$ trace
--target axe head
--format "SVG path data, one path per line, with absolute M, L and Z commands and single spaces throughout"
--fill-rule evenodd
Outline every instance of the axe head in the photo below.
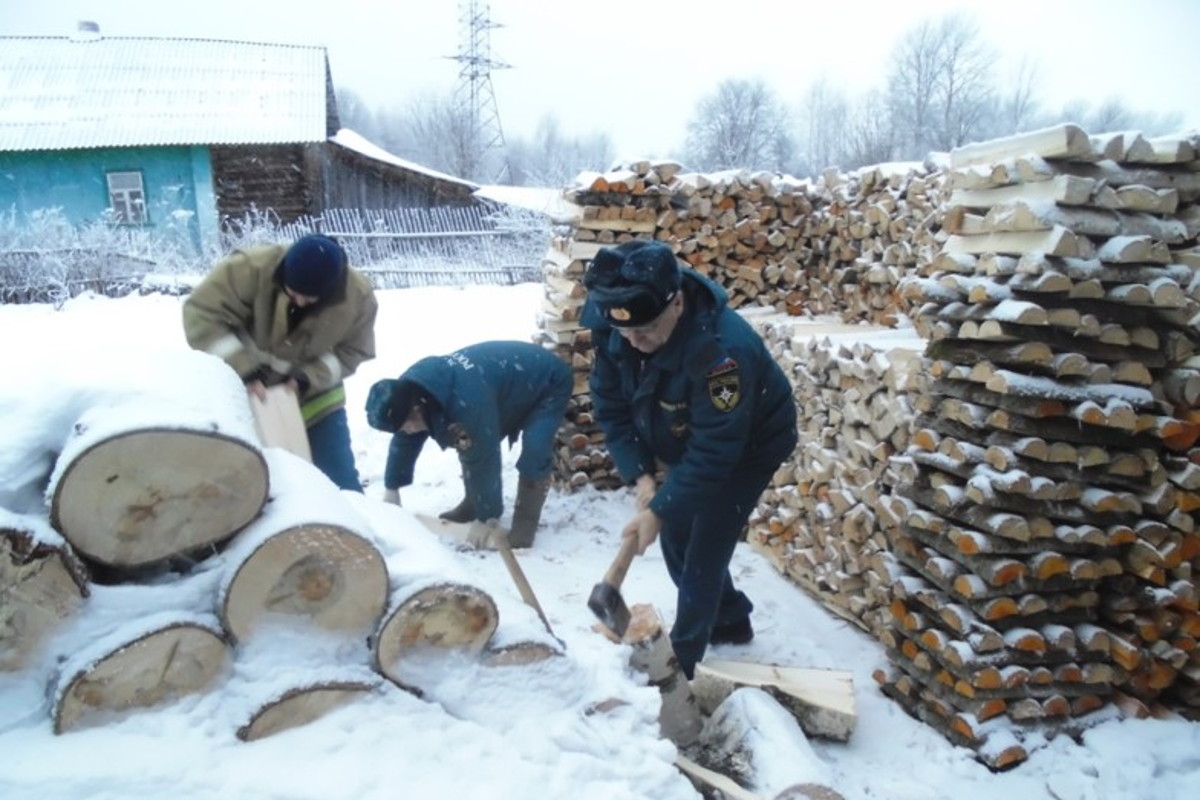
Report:
M 588 606 L 601 622 L 611 630 L 619 638 L 623 638 L 631 618 L 630 612 L 618 589 L 606 582 L 602 582 L 595 585 L 588 600 Z

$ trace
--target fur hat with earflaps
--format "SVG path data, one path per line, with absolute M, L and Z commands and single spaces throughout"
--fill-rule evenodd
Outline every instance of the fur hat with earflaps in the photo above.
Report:
M 681 283 L 681 270 L 673 251 L 660 241 L 636 240 L 613 247 L 600 248 L 584 275 L 584 284 L 596 308 L 605 320 L 615 327 L 639 327 L 649 324 L 659 317 L 679 291 Z

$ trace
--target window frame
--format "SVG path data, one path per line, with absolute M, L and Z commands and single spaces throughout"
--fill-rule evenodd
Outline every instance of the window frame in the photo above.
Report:
M 109 207 L 115 218 L 117 224 L 131 226 L 147 225 L 150 223 L 146 197 L 144 176 L 142 170 L 106 170 L 105 178 Z M 136 178 L 136 187 L 114 187 L 114 179 L 127 179 L 131 177 Z

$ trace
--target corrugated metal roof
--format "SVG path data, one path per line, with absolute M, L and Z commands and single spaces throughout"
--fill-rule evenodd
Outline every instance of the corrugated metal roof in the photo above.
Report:
M 151 145 L 296 143 L 326 140 L 326 55 L 324 47 L 209 40 L 126 37 L 84 39 L 63 37 L 0 37 L 0 151 L 16 151 Z

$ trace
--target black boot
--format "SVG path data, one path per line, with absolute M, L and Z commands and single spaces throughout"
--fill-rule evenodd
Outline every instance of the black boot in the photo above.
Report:
M 464 523 L 474 521 L 476 518 L 475 508 L 473 502 L 469 496 L 465 496 L 461 502 L 454 508 L 440 513 L 438 518 L 453 522 Z
M 549 478 L 535 481 L 519 478 L 511 528 L 508 536 L 510 545 L 515 548 L 526 548 L 532 546 L 544 503 L 547 497 L 550 483 Z

